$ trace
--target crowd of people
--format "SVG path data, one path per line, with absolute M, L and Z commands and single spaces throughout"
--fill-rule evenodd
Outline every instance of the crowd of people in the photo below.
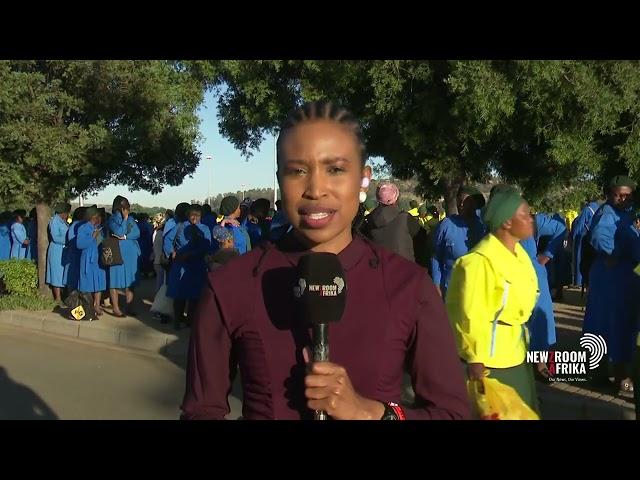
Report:
M 66 308 L 65 299 L 74 291 L 91 295 L 93 310 L 90 321 L 104 315 L 103 307 L 108 299 L 114 317 L 136 316 L 134 297 L 135 288 L 143 277 L 156 277 L 156 294 L 166 284 L 166 295 L 172 299 L 174 326 L 178 329 L 189 324 L 207 273 L 227 263 L 232 257 L 249 252 L 254 247 L 283 233 L 281 215 L 271 209 L 271 203 L 268 199 L 247 200 L 241 203 L 233 196 L 223 198 L 219 215 L 208 205 L 177 204 L 176 209 L 157 214 L 151 220 L 147 214 L 131 212 L 130 202 L 125 197 L 116 196 L 110 212 L 96 206 L 76 208 L 71 216 L 71 204 L 59 203 L 54 206 L 54 214 L 48 225 L 48 245 L 45 281 L 51 288 L 54 299 L 61 308 Z M 28 218 L 24 209 L 0 214 L 0 261 L 13 258 L 37 261 L 37 238 L 35 209 Z M 110 251 L 111 261 L 105 256 L 105 251 Z M 166 322 L 166 316 L 157 316 L 161 321 Z M 272 232 L 272 219 L 276 222 Z M 118 260 L 113 260 L 114 250 Z
M 615 176 L 603 191 L 607 199 L 586 201 L 581 211 L 533 212 L 517 187 L 499 184 L 487 196 L 470 184 L 457 190 L 457 214 L 444 216 L 437 207 L 412 201 L 407 212 L 399 207 L 400 190 L 393 182 L 380 182 L 374 199 L 366 200 L 371 172 L 365 168 L 365 148 L 358 122 L 348 111 L 329 102 L 313 102 L 292 112 L 281 128 L 277 143 L 278 175 L 282 196 L 274 211 L 266 198 L 241 201 L 232 195 L 223 199 L 217 213 L 208 205 L 181 204 L 153 217 L 131 213 L 128 199 L 116 196 L 110 213 L 95 206 L 72 209 L 69 204 L 59 203 L 49 224 L 46 280 L 59 304 L 72 291 L 92 294 L 95 319 L 103 314 L 104 298 L 109 297 L 113 316 L 135 315 L 134 298 L 141 276 L 156 276 L 155 291 L 171 299 L 174 328 L 192 327 L 183 418 L 222 418 L 229 412 L 227 398 L 236 367 L 242 371 L 245 418 L 307 418 L 312 410 L 325 410 L 334 418 L 469 418 L 470 411 L 464 379 L 494 378 L 514 388 L 532 411 L 540 413 L 534 380 L 550 376 L 546 364 L 528 365 L 525 352 L 552 349 L 557 339 L 552 299 L 561 299 L 564 285 L 588 286 L 584 331 L 604 336 L 620 394 L 633 393 L 631 363 L 638 331 L 638 313 L 632 298 L 640 292 L 640 277 L 633 272 L 640 261 L 640 217 L 633 214 L 632 197 L 635 185 L 628 177 Z M 349 295 L 343 320 L 332 327 L 332 362 L 317 362 L 309 370 L 309 331 L 295 322 L 295 303 L 290 294 L 298 258 L 310 252 L 336 253 L 346 272 Z M 35 217 L 20 210 L 0 216 L 0 258 L 37 258 Z M 412 409 L 398 406 L 404 373 L 409 373 L 416 400 Z M 609 382 L 605 369 L 600 380 Z

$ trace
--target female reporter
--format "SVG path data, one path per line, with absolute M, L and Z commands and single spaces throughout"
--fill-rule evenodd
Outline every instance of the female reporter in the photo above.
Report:
M 195 317 L 189 351 L 186 392 L 182 406 L 184 419 L 222 419 L 229 411 L 228 397 L 237 362 L 240 368 L 243 391 L 243 417 L 247 419 L 312 419 L 314 410 L 325 410 L 332 419 L 466 419 L 470 414 L 462 370 L 444 306 L 424 268 L 351 233 L 358 210 L 366 156 L 359 124 L 350 112 L 331 103 L 308 103 L 290 114 L 281 127 L 277 143 L 278 177 L 284 210 L 293 228 L 275 245 L 269 243 L 233 260 L 209 275 Z M 329 252 L 337 255 L 345 273 L 347 288 L 346 309 L 341 321 L 330 325 L 331 361 L 307 365 L 310 334 L 308 326 L 295 315 L 296 266 L 300 257 L 311 252 Z M 405 368 L 409 369 L 417 399 L 413 408 L 399 407 Z

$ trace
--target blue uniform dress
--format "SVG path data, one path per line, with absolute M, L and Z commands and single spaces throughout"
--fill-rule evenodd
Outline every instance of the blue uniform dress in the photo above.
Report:
M 190 257 L 186 260 L 176 259 L 172 264 L 168 278 L 167 297 L 182 300 L 194 300 L 199 298 L 206 281 L 207 267 L 204 257 L 209 250 L 211 241 L 211 233 L 208 227 L 202 224 L 191 225 L 187 220 L 177 232 L 175 247 L 177 254 L 190 253 Z
M 169 258 L 174 250 L 174 243 L 176 236 L 178 232 L 178 226 L 175 219 L 172 218 L 166 221 L 162 234 L 163 236 L 163 253 Z M 184 228 L 185 222 L 181 223 L 182 226 L 180 229 Z
M 453 215 L 442 220 L 438 225 L 433 236 L 433 255 L 431 259 L 432 278 L 435 285 L 440 286 L 443 296 L 445 296 L 455 261 L 462 256 L 467 254 L 487 233 L 486 228 L 476 213 L 471 225 L 467 225 L 462 215 Z
M 85 220 L 77 220 L 72 222 L 67 233 L 66 247 L 63 254 L 64 274 L 63 274 L 66 279 L 66 285 L 70 291 L 77 290 L 79 287 L 80 261 L 81 252 L 77 247 L 77 236 L 79 228 L 87 221 Z
M 550 218 L 562 225 L 562 238 L 555 238 L 558 245 L 551 249 L 554 253 L 554 257 L 546 264 L 548 280 L 550 289 L 557 288 L 571 283 L 571 269 L 570 258 L 564 247 L 564 241 L 567 237 L 567 232 L 565 219 L 557 213 Z
M 207 214 L 202 217 L 201 223 L 206 226 L 211 230 L 217 225 L 216 217 L 211 213 Z
M 582 275 L 580 269 L 580 265 L 582 249 L 582 241 L 589 231 L 593 217 L 600 206 L 600 203 L 594 201 L 584 208 L 577 218 L 574 220 L 571 233 L 573 250 L 573 260 L 572 258 L 573 276 L 576 284 L 582 286 L 583 282 Z
M 78 229 L 76 241 L 77 248 L 81 251 L 80 262 L 79 285 L 78 291 L 85 293 L 91 293 L 100 292 L 106 289 L 106 277 L 105 272 L 99 265 L 99 256 L 97 239 L 93 237 L 93 233 L 96 227 L 91 222 L 84 222 Z
M 59 215 L 55 215 L 49 222 L 49 235 L 50 241 L 47 254 L 46 283 L 54 287 L 66 287 L 65 269 L 63 262 L 64 252 L 66 244 L 66 237 L 69 226 Z
M 608 354 L 612 362 L 630 362 L 635 343 L 636 324 L 635 319 L 634 276 L 633 269 L 638 261 L 637 234 L 634 233 L 632 224 L 633 218 L 631 212 L 617 209 L 606 203 L 594 216 L 591 226 L 590 242 L 596 251 L 596 257 L 590 270 L 590 287 L 588 292 L 587 303 L 582 332 L 602 335 L 607 343 Z M 608 256 L 617 263 L 608 267 L 605 262 Z
M 10 224 L 6 223 L 0 223 L 0 260 L 8 260 L 11 256 L 11 231 Z
M 237 226 L 226 224 L 226 228 L 232 232 L 234 241 L 234 247 L 241 255 L 251 250 L 251 242 L 247 230 L 242 226 Z
M 25 259 L 27 252 L 27 247 L 22 244 L 28 238 L 26 229 L 24 225 L 18 222 L 14 222 L 11 227 L 11 239 L 12 237 L 11 253 L 10 254 L 11 258 Z
M 109 288 L 119 289 L 132 287 L 137 283 L 139 271 L 138 264 L 139 257 L 141 253 L 138 241 L 140 237 L 140 230 L 134 219 L 130 216 L 124 221 L 121 212 L 117 211 L 110 218 L 108 222 L 109 233 L 122 237 L 126 234 L 126 239 L 119 242 L 120 249 L 123 261 L 123 265 L 114 265 L 109 268 Z
M 138 227 L 140 231 L 140 236 L 139 243 L 141 255 L 140 258 L 140 265 L 143 271 L 147 271 L 154 270 L 150 258 L 153 248 L 152 242 L 153 234 L 153 227 L 148 221 L 138 222 Z
M 252 247 L 255 248 L 263 242 L 268 240 L 268 236 L 270 229 L 270 222 L 266 220 L 262 220 L 258 223 L 247 222 L 246 227 L 250 240 Z
M 291 226 L 283 210 L 279 210 L 274 216 L 272 220 L 270 225 L 269 238 L 270 241 L 275 243 L 291 229 Z
M 541 238 L 548 236 L 549 240 L 542 254 L 552 259 L 562 246 L 566 228 L 562 222 L 540 213 L 535 215 L 536 228 L 534 236 L 520 242 L 522 246 L 530 257 L 537 275 L 539 295 L 536 304 L 527 324 L 530 334 L 529 349 L 533 351 L 543 351 L 547 350 L 556 343 L 556 331 L 552 300 L 547 277 L 547 269 L 537 261 L 538 247 Z
M 29 245 L 27 246 L 26 257 L 27 258 L 37 262 L 37 219 L 30 219 L 26 225 L 27 237 L 30 241 Z

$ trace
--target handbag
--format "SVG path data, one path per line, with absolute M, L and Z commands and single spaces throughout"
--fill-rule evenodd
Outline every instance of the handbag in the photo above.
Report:
M 104 238 L 101 244 L 100 260 L 100 264 L 103 268 L 107 268 L 112 266 L 121 265 L 124 263 L 122 257 L 118 238 L 112 237 Z

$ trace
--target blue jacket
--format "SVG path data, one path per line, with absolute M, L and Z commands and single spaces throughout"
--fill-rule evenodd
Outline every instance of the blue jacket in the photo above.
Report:
M 6 223 L 0 223 L 0 260 L 6 260 L 10 258 L 11 254 L 11 231 L 10 224 Z
M 475 216 L 472 225 L 467 225 L 462 215 L 453 215 L 442 220 L 438 225 L 433 236 L 433 255 L 431 259 L 432 278 L 435 285 L 440 287 L 445 296 L 455 261 L 469 252 L 488 232 L 478 215 Z

